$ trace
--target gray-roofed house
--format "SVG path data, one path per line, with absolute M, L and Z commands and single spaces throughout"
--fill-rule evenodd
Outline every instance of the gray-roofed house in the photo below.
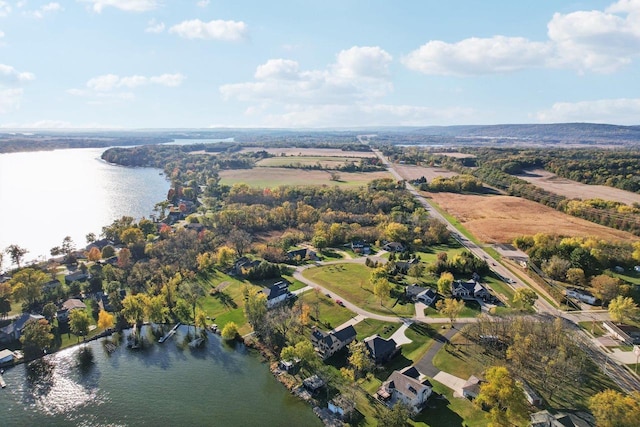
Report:
M 415 302 L 422 302 L 428 306 L 432 305 L 437 298 L 438 295 L 436 291 L 430 288 L 427 288 L 415 285 L 410 285 L 405 288 L 405 293 L 408 298 Z
M 384 250 L 391 252 L 404 252 L 405 248 L 403 244 L 398 242 L 388 242 L 390 243 L 386 243 L 383 247 Z
M 71 311 L 78 309 L 82 309 L 82 310 L 86 309 L 86 306 L 80 299 L 70 298 L 63 303 L 61 309 L 57 312 L 57 316 L 58 320 L 63 321 L 67 320 Z
M 462 393 L 463 397 L 470 399 L 475 399 L 480 391 L 480 385 L 482 381 L 478 377 L 471 375 L 462 387 Z
M 292 296 L 288 288 L 289 284 L 285 281 L 281 281 L 276 283 L 268 288 L 261 291 L 267 295 L 267 308 L 272 308 L 284 302 Z
M 391 338 L 385 339 L 376 334 L 364 339 L 364 342 L 368 350 L 371 357 L 376 364 L 384 364 L 397 354 L 399 350 L 396 342 Z
M 582 413 L 565 413 L 561 412 L 556 414 L 551 414 L 547 409 L 542 411 L 536 412 L 530 415 L 530 427 L 593 427 L 595 424 L 593 418 L 590 414 Z
M 306 248 L 301 249 L 293 250 L 287 252 L 287 258 L 294 261 L 298 259 L 301 260 L 318 260 L 316 252 L 310 249 Z
M 454 280 L 451 285 L 452 296 L 466 300 L 471 300 L 479 298 L 484 300 L 490 298 L 490 294 L 486 287 L 480 283 L 474 280 L 470 280 L 465 282 L 458 280 Z
M 406 404 L 414 414 L 419 413 L 425 406 L 428 399 L 431 395 L 433 391 L 432 385 L 427 379 L 423 377 L 415 367 L 411 366 L 399 371 L 394 371 L 378 390 L 376 394 L 379 400 L 392 407 L 399 402 Z
M 19 340 L 22 333 L 26 325 L 31 322 L 40 320 L 45 318 L 41 315 L 37 315 L 26 313 L 21 314 L 15 321 L 8 325 L 0 329 L 0 341 L 9 342 L 15 340 Z
M 85 274 L 82 270 L 78 270 L 74 272 L 66 275 L 65 276 L 65 283 L 68 285 L 72 283 L 73 282 L 82 282 L 87 280 L 91 277 L 86 273 Z
M 328 358 L 352 342 L 356 337 L 356 332 L 353 326 L 349 325 L 344 328 L 343 329 L 331 332 L 326 332 L 316 329 L 312 332 L 311 340 L 315 350 L 321 357 L 324 360 Z

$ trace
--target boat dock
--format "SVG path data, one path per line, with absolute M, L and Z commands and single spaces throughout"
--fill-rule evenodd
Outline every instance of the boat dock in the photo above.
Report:
M 5 388 L 6 386 L 6 384 L 1 374 L 0 375 L 0 386 L 1 388 Z
M 181 324 L 179 321 L 171 330 L 158 340 L 159 343 L 163 343 L 164 342 L 175 334 L 178 328 Z

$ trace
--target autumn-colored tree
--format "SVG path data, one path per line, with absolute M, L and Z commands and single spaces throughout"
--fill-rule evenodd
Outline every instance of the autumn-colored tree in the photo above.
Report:
M 51 328 L 49 322 L 44 319 L 39 319 L 41 320 L 27 322 L 20 338 L 25 354 L 29 357 L 37 356 L 42 354 L 44 350 L 50 346 L 53 339 L 53 334 L 51 334 Z
M 640 309 L 631 297 L 624 297 L 620 295 L 610 301 L 608 308 L 608 311 L 612 320 L 623 323 L 628 320 L 637 319 L 640 313 Z
M 90 261 L 95 262 L 100 260 L 102 256 L 101 250 L 94 246 L 87 252 L 87 259 Z
M 409 235 L 409 231 L 407 226 L 403 224 L 396 222 L 391 222 L 385 227 L 384 232 L 386 237 L 389 241 L 396 242 L 404 242 L 408 239 Z
M 619 292 L 621 283 L 619 279 L 617 278 L 602 274 L 601 275 L 595 276 L 591 280 L 591 285 L 596 296 L 601 299 L 603 305 L 607 302 L 613 299 Z
M 224 326 L 221 332 L 221 337 L 225 340 L 229 341 L 235 339 L 238 334 L 238 328 L 235 322 L 231 321 Z
M 131 263 L 131 251 L 127 248 L 123 248 L 119 251 L 117 261 L 118 266 L 125 269 L 129 267 Z
M 436 309 L 443 315 L 447 316 L 453 324 L 464 308 L 465 304 L 463 300 L 458 300 L 454 298 L 444 298 L 446 299 L 439 300 L 436 304 Z
M 389 281 L 385 278 L 377 278 L 373 283 L 373 289 L 374 295 L 380 299 L 380 305 L 383 305 L 384 300 L 390 297 L 390 294 L 392 287 Z
M 300 323 L 302 326 L 306 326 L 309 324 L 310 320 L 311 307 L 307 304 L 303 303 L 300 309 Z
M 149 299 L 146 294 L 137 294 L 135 295 L 127 295 L 122 301 L 122 314 L 126 321 L 136 325 L 136 330 L 139 332 L 148 311 Z
M 216 261 L 216 257 L 214 253 L 210 252 L 205 252 L 197 255 L 197 259 L 198 271 L 207 271 L 214 267 Z
M 221 246 L 216 253 L 216 260 L 218 265 L 222 268 L 228 268 L 232 265 L 235 258 L 236 254 L 235 250 L 227 246 Z
M 569 268 L 566 273 L 566 280 L 570 283 L 575 286 L 586 286 L 586 279 L 585 274 L 583 269 L 579 268 Z
M 122 231 L 120 235 L 120 240 L 124 243 L 128 245 L 137 243 L 142 241 L 146 238 L 143 233 L 139 228 L 135 227 L 129 227 Z
M 451 295 L 451 286 L 454 280 L 453 274 L 449 272 L 442 272 L 437 282 L 438 292 L 443 295 Z
M 23 300 L 29 305 L 34 304 L 41 296 L 43 286 L 50 278 L 47 274 L 40 270 L 32 268 L 25 268 L 15 273 L 10 281 L 13 287 L 13 295 L 15 301 Z
M 201 331 L 202 332 L 207 329 L 207 324 L 208 322 L 206 313 L 202 310 L 197 310 L 195 315 L 194 322 L 195 327 Z
M 75 309 L 70 312 L 69 317 L 69 328 L 72 333 L 77 336 L 79 341 L 80 336 L 84 337 L 88 334 L 91 323 L 91 319 L 88 313 L 84 310 L 79 309 Z
M 520 288 L 515 291 L 513 299 L 513 303 L 522 310 L 527 311 L 531 309 L 535 303 L 538 298 L 537 292 L 527 288 Z
M 489 425 L 497 427 L 518 425 L 525 422 L 527 411 L 525 396 L 521 387 L 510 374 L 506 367 L 499 366 L 495 366 L 488 369 L 485 376 L 486 381 L 480 385 L 480 391 L 475 400 L 476 405 L 489 407 L 490 411 L 487 415 L 490 421 Z
M 351 366 L 353 366 L 356 377 L 358 377 L 369 371 L 374 367 L 374 363 L 370 357 L 369 352 L 366 345 L 363 341 L 353 341 L 348 345 L 349 355 L 350 353 L 348 360 Z
M 249 324 L 253 327 L 254 331 L 258 331 L 261 325 L 263 325 L 267 312 L 267 298 L 265 294 L 261 292 L 256 288 L 250 288 L 244 308 L 245 315 Z
M 624 394 L 615 390 L 607 389 L 592 396 L 589 400 L 589 408 L 593 414 L 599 427 L 636 427 L 640 418 L 640 393 L 636 392 L 629 394 Z
M 100 310 L 98 314 L 98 319 L 97 323 L 98 327 L 104 330 L 108 330 L 114 327 L 114 315 L 104 310 Z

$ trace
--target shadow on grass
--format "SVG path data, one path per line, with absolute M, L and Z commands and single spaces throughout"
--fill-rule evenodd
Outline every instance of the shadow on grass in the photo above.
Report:
M 463 418 L 449 407 L 449 399 L 444 395 L 434 393 L 428 400 L 427 407 L 413 419 L 417 422 L 422 422 L 432 427 L 449 427 L 466 426 Z

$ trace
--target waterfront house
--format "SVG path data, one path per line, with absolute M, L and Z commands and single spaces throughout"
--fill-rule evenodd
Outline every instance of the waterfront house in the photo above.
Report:
M 392 338 L 388 339 L 385 339 L 376 334 L 364 339 L 364 342 L 369 352 L 369 354 L 376 364 L 383 364 L 387 362 L 397 354 L 399 350 L 396 342 Z
M 411 366 L 399 371 L 394 371 L 378 390 L 376 394 L 378 399 L 390 407 L 392 407 L 399 402 L 406 404 L 410 409 L 412 413 L 417 414 L 424 408 L 433 391 L 431 383 L 425 378 L 419 372 L 415 367 Z
M 0 342 L 10 342 L 15 340 L 19 340 L 22 333 L 26 325 L 31 322 L 40 320 L 45 318 L 40 315 L 36 315 L 27 313 L 23 313 L 10 324 L 0 329 Z
M 65 276 L 65 282 L 68 286 L 69 285 L 73 282 L 82 282 L 87 281 L 90 277 L 89 275 L 81 270 L 78 270 L 74 272 L 66 275 Z
M 289 298 L 293 295 L 288 290 L 289 283 L 285 281 L 280 281 L 267 288 L 261 291 L 266 294 L 267 298 L 267 308 L 270 309 L 285 302 Z
M 0 350 L 0 365 L 10 363 L 14 360 L 15 356 L 15 355 L 12 351 L 7 349 L 2 349 L 4 350 Z
M 317 393 L 320 389 L 326 385 L 325 381 L 321 379 L 318 375 L 315 374 L 303 380 L 303 385 L 306 390 L 313 394 Z
M 74 310 L 80 309 L 85 310 L 86 306 L 80 299 L 70 298 L 63 303 L 60 310 L 59 309 L 57 313 L 57 317 L 59 321 L 67 321 L 70 313 Z
M 315 328 L 312 333 L 311 340 L 315 350 L 321 357 L 324 360 L 328 358 L 351 343 L 356 337 L 356 332 L 353 326 L 350 325 L 342 329 L 331 332 L 325 332 Z
M 454 280 L 451 285 L 451 293 L 454 298 L 460 298 L 464 300 L 469 300 L 480 299 L 485 300 L 490 298 L 490 294 L 488 290 L 480 283 L 474 280 L 464 281 L 458 280 Z
M 344 420 L 349 418 L 355 409 L 355 403 L 342 395 L 338 395 L 328 402 L 328 408 L 331 412 L 339 417 Z

